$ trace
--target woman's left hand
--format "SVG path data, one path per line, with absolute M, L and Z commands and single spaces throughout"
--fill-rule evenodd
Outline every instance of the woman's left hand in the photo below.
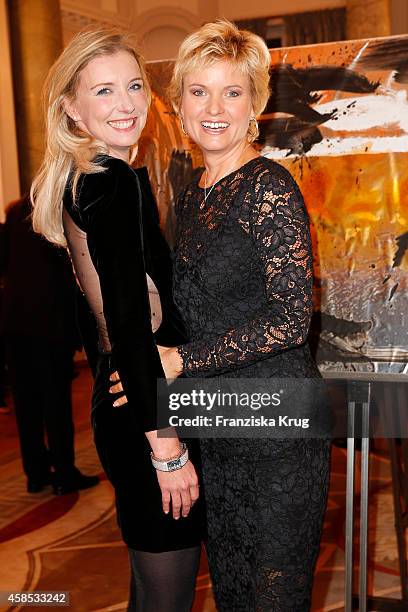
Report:
M 163 369 L 167 379 L 173 379 L 178 377 L 182 372 L 182 360 L 178 352 L 176 347 L 167 347 L 157 346 L 161 360 Z M 116 371 L 110 375 L 109 381 L 116 384 L 111 385 L 109 392 L 115 394 L 123 393 L 123 387 L 118 372 Z M 127 403 L 127 397 L 123 394 L 113 402 L 113 407 L 119 407 Z
M 163 369 L 167 379 L 175 379 L 182 373 L 183 365 L 181 357 L 176 347 L 167 347 L 157 346 L 160 356 L 162 364 Z
M 114 394 L 123 394 L 114 401 L 112 405 L 116 408 L 116 407 L 120 407 L 128 403 L 127 397 L 124 393 L 124 391 L 119 375 L 118 371 L 114 371 L 109 378 L 110 383 L 115 383 L 110 385 L 109 393 Z

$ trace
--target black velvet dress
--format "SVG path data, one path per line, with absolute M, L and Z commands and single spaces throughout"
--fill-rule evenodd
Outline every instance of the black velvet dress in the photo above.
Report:
M 186 340 L 184 327 L 173 302 L 171 283 L 172 269 L 169 249 L 159 229 L 157 211 L 146 169 L 133 170 L 123 161 L 107 156 L 96 159 L 107 170 L 102 173 L 81 175 L 74 204 L 69 182 L 64 197 L 64 228 L 77 277 L 91 307 L 98 330 L 100 354 L 97 364 L 92 406 L 92 421 L 96 446 L 102 465 L 115 489 L 118 519 L 124 541 L 132 549 L 151 552 L 171 551 L 200 545 L 204 531 L 203 504 L 200 500 L 187 517 L 175 521 L 170 514 L 164 515 L 156 471 L 150 462 L 150 447 L 143 432 L 156 430 L 156 380 L 164 375 L 156 345 L 173 346 Z M 119 373 L 129 403 L 116 409 L 112 406 L 113 398 L 109 393 L 109 374 L 116 369 Z M 160 320 L 157 324 L 157 313 L 151 311 L 151 304 L 161 310 Z M 195 449 L 190 446 L 193 463 L 198 467 Z M 157 297 L 149 302 L 149 296 L 155 293 Z
M 174 271 L 174 295 L 192 341 L 179 348 L 184 367 L 183 375 L 190 377 L 226 377 L 255 378 L 284 377 L 312 378 L 320 376 L 306 342 L 312 309 L 312 255 L 308 218 L 300 191 L 289 173 L 282 166 L 259 156 L 220 181 L 205 202 L 203 189 L 195 182 L 188 186 L 180 198 L 176 207 L 178 225 Z M 309 609 L 314 566 L 317 558 L 327 494 L 330 444 L 326 439 L 228 439 L 201 439 L 201 447 L 208 522 L 208 555 L 218 611 L 223 612 L 251 612 L 255 611 L 304 612 Z

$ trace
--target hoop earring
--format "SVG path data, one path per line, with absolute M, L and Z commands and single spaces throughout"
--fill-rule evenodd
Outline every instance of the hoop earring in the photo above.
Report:
M 181 129 L 183 133 L 185 136 L 189 136 L 189 135 L 186 131 L 184 126 L 183 119 L 180 114 L 180 119 Z

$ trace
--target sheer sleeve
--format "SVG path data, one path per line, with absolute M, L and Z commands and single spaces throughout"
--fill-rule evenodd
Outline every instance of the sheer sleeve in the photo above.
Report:
M 72 223 L 68 225 L 68 240 L 74 253 L 74 260 L 79 280 L 95 313 L 100 313 L 106 323 L 107 333 L 112 352 L 112 367 L 118 370 L 137 425 L 145 431 L 157 430 L 156 407 L 156 376 L 164 376 L 159 355 L 153 337 L 150 314 L 147 280 L 144 265 L 140 229 L 141 204 L 138 200 L 137 176 L 125 162 L 111 158 L 103 165 L 108 167 L 105 173 L 84 175 L 79 188 L 80 195 L 78 205 L 86 236 L 78 232 Z M 88 251 L 97 280 L 88 264 L 81 261 Z
M 223 335 L 212 339 L 193 342 L 178 347 L 185 375 L 197 375 L 208 376 L 238 368 L 268 357 L 272 354 L 303 344 L 307 337 L 312 311 L 312 259 L 309 223 L 302 196 L 297 185 L 289 173 L 282 167 L 276 165 L 274 169 L 266 168 L 254 180 L 253 187 L 246 195 L 242 211 L 247 211 L 241 225 L 246 226 L 262 271 L 267 302 L 252 318 L 240 326 L 226 331 Z
M 95 318 L 99 341 L 99 349 L 105 352 L 111 352 L 111 347 L 106 326 L 103 310 L 103 303 L 98 274 L 90 256 L 87 241 L 87 234 L 74 221 L 65 209 L 63 211 L 63 219 L 64 231 L 67 241 L 70 255 L 77 281 L 84 295 Z

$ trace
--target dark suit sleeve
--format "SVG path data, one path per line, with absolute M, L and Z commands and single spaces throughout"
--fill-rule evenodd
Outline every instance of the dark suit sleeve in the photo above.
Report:
M 137 178 L 129 166 L 120 160 L 110 159 L 104 165 L 109 169 L 103 174 L 86 175 L 81 186 L 80 211 L 87 229 L 87 239 L 90 253 L 99 277 L 103 303 L 103 308 L 112 349 L 113 367 L 117 368 L 137 426 L 144 431 L 157 430 L 156 405 L 156 381 L 158 376 L 164 377 L 160 359 L 152 334 L 147 284 L 140 233 L 140 212 L 142 208 L 138 198 Z

